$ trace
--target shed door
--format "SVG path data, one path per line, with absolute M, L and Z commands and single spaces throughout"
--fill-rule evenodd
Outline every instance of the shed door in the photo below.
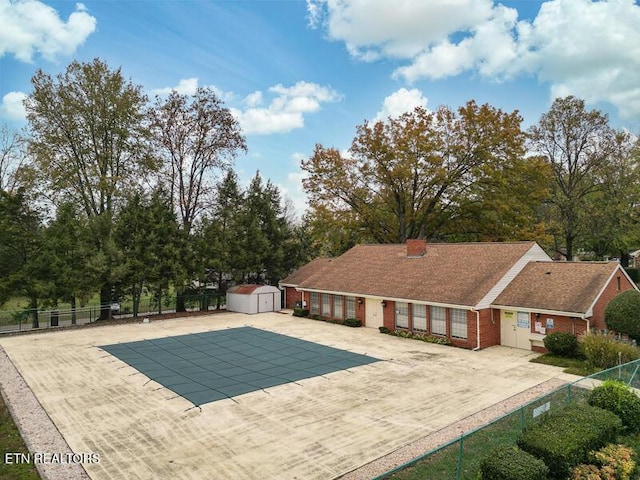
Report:
M 267 293 L 265 294 L 258 294 L 258 313 L 269 312 L 274 311 L 274 301 L 272 293 Z
M 383 326 L 383 312 L 382 301 L 378 299 L 365 298 L 365 326 L 368 327 L 379 328 L 377 327 Z

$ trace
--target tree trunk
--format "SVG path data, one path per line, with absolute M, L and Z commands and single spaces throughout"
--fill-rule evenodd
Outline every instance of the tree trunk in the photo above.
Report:
M 76 298 L 73 294 L 70 298 L 71 312 L 71 324 L 74 325 L 77 323 L 76 304 Z
M 39 328 L 39 323 L 38 302 L 37 297 L 33 294 L 30 298 L 29 308 L 31 313 L 32 319 L 32 328 Z
M 108 284 L 106 284 L 101 287 L 100 294 L 100 313 L 99 320 L 107 320 L 111 318 L 111 286 Z

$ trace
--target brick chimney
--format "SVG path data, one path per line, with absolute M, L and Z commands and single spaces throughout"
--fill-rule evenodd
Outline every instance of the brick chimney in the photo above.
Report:
M 407 239 L 406 242 L 407 253 L 407 257 L 419 257 L 423 256 L 426 252 L 426 239 Z

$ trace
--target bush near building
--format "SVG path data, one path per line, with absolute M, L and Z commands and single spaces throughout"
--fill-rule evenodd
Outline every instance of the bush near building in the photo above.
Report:
M 605 310 L 605 322 L 608 328 L 618 333 L 628 335 L 631 339 L 640 340 L 640 292 L 636 290 L 628 290 L 619 294 L 610 301 Z

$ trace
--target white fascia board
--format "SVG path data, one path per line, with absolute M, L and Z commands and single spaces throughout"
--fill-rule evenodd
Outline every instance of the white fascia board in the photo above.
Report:
M 542 261 L 553 261 L 536 242 L 507 272 L 490 290 L 478 303 L 475 308 L 479 310 L 483 309 L 490 308 L 492 303 L 499 295 L 524 268 L 529 262 Z
M 626 277 L 635 290 L 639 290 L 636 284 L 630 277 L 624 268 L 619 264 L 617 264 L 615 269 L 612 272 L 610 276 L 605 283 L 594 299 L 587 311 L 586 316 L 592 317 L 593 313 L 593 309 L 595 305 L 603 293 L 614 277 L 620 271 L 624 277 Z

